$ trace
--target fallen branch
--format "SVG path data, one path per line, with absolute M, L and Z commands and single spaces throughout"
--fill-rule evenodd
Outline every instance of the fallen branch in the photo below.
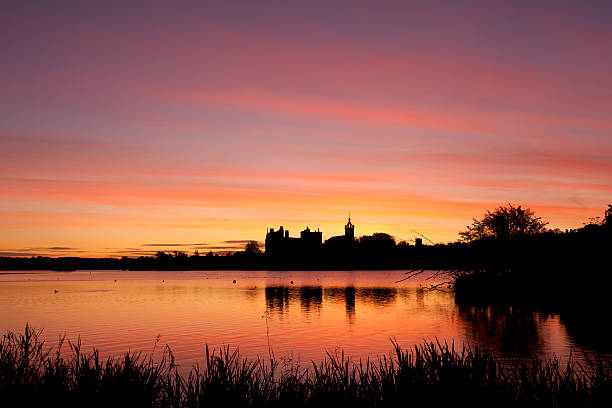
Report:
M 423 270 L 416 272 L 413 270 L 410 271 L 405 273 L 406 274 L 410 274 L 410 275 L 402 279 L 395 282 L 396 283 L 398 283 L 407 280 L 416 276 L 426 271 L 425 270 L 424 268 Z

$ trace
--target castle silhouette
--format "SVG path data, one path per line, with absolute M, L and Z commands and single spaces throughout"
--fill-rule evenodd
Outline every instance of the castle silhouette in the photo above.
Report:
M 319 229 L 312 231 L 307 226 L 305 230 L 300 232 L 300 237 L 289 237 L 289 230 L 285 230 L 282 225 L 278 230 L 271 228 L 266 232 L 265 249 L 266 254 L 272 255 L 276 255 L 317 251 L 323 246 L 322 233 Z M 355 238 L 354 231 L 355 227 L 349 215 L 347 224 L 345 226 L 345 234 L 332 237 L 326 240 L 326 244 L 347 246 L 353 243 Z

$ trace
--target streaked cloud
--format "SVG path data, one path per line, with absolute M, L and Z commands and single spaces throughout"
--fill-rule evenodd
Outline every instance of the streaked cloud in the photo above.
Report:
M 101 8 L 93 3 L 61 11 L 51 4 L 18 3 L 1 12 L 3 61 L 0 67 L 0 104 L 3 113 L 0 129 L 0 252 L 18 254 L 152 255 L 158 250 L 240 250 L 249 238 L 262 241 L 267 227 L 283 225 L 294 233 L 308 225 L 330 236 L 338 234 L 350 209 L 360 235 L 384 230 L 401 239 L 410 239 L 415 229 L 440 242 L 457 239 L 457 232 L 485 210 L 509 202 L 530 206 L 554 227 L 572 228 L 601 213 L 609 202 L 612 183 L 612 52 L 611 6 L 605 2 L 532 3 L 480 2 L 459 5 L 451 0 L 437 4 L 391 1 L 377 6 L 351 2 L 282 3 L 271 9 L 248 1 L 232 8 L 213 3 L 174 4 L 152 3 L 145 10 L 135 4 L 116 1 Z
M 173 247 L 186 246 L 186 244 L 174 243 L 169 244 L 167 243 L 163 243 L 161 244 L 144 244 L 140 245 L 143 246 L 162 247 L 166 246 L 170 247 Z

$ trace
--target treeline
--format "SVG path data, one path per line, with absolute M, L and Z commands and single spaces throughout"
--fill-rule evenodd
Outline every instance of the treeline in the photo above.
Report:
M 90 269 L 135 270 L 212 270 L 253 269 L 438 269 L 465 270 L 491 270 L 500 271 L 542 269 L 571 269 L 609 267 L 609 255 L 612 243 L 612 228 L 607 224 L 597 225 L 592 224 L 580 229 L 564 232 L 549 231 L 536 234 L 504 237 L 488 237 L 468 242 L 415 246 L 403 242 L 397 243 L 390 235 L 382 233 L 366 236 L 342 245 L 322 245 L 319 249 L 301 253 L 289 253 L 270 256 L 253 247 L 227 255 L 190 255 L 184 252 L 158 252 L 156 256 L 126 257 L 121 258 L 35 257 L 28 258 L 0 257 L 0 270 L 67 270 Z
M 255 241 L 247 242 L 244 250 L 223 256 L 210 253 L 204 256 L 177 251 L 171 253 L 159 251 L 155 256 L 112 258 L 40 257 L 24 258 L 0 257 L 0 270 L 65 270 L 92 269 L 137 270 L 293 270 L 433 269 L 455 271 L 448 277 L 458 299 L 483 300 L 525 299 L 529 301 L 568 303 L 569 298 L 591 302 L 598 297 L 606 298 L 606 292 L 612 283 L 610 256 L 612 245 L 612 206 L 608 207 L 603 218 L 591 219 L 590 223 L 579 229 L 562 231 L 545 229 L 546 224 L 529 209 L 509 204 L 488 212 L 480 219 L 474 219 L 472 224 L 460 233 L 461 240 L 450 244 L 422 245 L 411 245 L 404 241 L 398 243 L 387 233 L 377 233 L 354 240 L 344 239 L 330 239 L 322 245 L 306 249 L 298 247 L 270 254 L 263 253 Z
M 486 303 L 515 304 L 534 306 L 540 309 L 551 309 L 561 313 L 562 319 L 581 322 L 586 326 L 601 327 L 601 322 L 607 319 L 609 289 L 612 282 L 612 271 L 610 257 L 612 246 L 612 205 L 608 206 L 603 218 L 597 216 L 582 228 L 566 232 L 545 230 L 545 224 L 529 210 L 509 205 L 488 213 L 480 220 L 475 220 L 462 235 L 467 238 L 470 256 L 476 261 L 452 276 L 456 302 L 468 304 Z

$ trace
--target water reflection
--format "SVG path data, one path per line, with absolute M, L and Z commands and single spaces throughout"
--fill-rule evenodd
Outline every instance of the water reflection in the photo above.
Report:
M 307 313 L 313 311 L 320 312 L 323 299 L 323 290 L 321 286 L 312 287 L 310 286 L 307 286 L 298 288 L 301 310 Z
M 388 306 L 392 304 L 397 294 L 397 288 L 361 288 L 357 290 L 357 298 L 362 302 L 366 304 L 383 308 Z
M 424 288 L 420 287 L 416 289 L 416 310 L 420 312 L 424 311 L 425 307 L 424 306 L 424 297 L 425 293 Z
M 344 291 L 345 297 L 345 306 L 346 320 L 349 325 L 355 324 L 355 304 L 356 292 L 354 286 L 347 286 Z
M 358 314 L 368 310 L 370 314 L 385 309 L 410 305 L 412 318 L 419 318 L 415 323 L 422 324 L 427 315 L 435 313 L 439 316 L 446 312 L 456 319 L 457 327 L 462 329 L 464 337 L 469 344 L 483 346 L 500 355 L 507 356 L 541 357 L 551 348 L 541 333 L 550 321 L 559 318 L 530 309 L 513 307 L 449 305 L 439 298 L 453 298 L 428 291 L 420 287 L 407 288 L 385 287 L 356 287 L 351 285 L 327 287 L 311 285 L 302 286 L 284 285 L 265 286 L 265 297 L 266 311 L 271 315 L 284 319 L 292 311 L 301 311 L 306 318 L 312 315 L 321 316 L 324 310 L 344 307 L 345 322 L 347 326 L 354 326 L 358 319 Z
M 265 291 L 266 312 L 270 314 L 282 317 L 299 304 L 299 309 L 307 315 L 313 313 L 320 314 L 325 301 L 331 304 L 344 303 L 346 320 L 349 325 L 354 324 L 356 319 L 357 304 L 368 307 L 385 308 L 393 304 L 398 296 L 398 290 L 394 288 L 371 288 L 367 287 L 359 288 L 352 286 L 340 287 L 304 286 L 300 287 L 288 286 L 266 286 Z M 402 293 L 405 298 L 410 297 L 405 289 Z
M 428 290 L 418 285 L 429 285 L 430 281 L 395 283 L 405 275 L 403 271 L 314 271 L 234 272 L 213 271 L 203 272 L 145 271 L 139 272 L 101 271 L 92 275 L 88 272 L 21 274 L 0 274 L 0 322 L 3 330 L 22 331 L 26 323 L 45 330 L 46 339 L 52 343 L 65 332 L 71 340 L 81 336 L 91 346 L 98 346 L 106 353 L 122 353 L 128 350 L 151 351 L 156 338 L 161 335 L 162 342 L 171 346 L 180 364 L 188 367 L 202 357 L 203 344 L 216 345 L 229 344 L 239 346 L 246 357 L 267 354 L 269 344 L 278 356 L 289 353 L 305 361 L 323 359 L 326 350 L 343 350 L 354 358 L 380 355 L 393 350 L 389 338 L 396 338 L 404 348 L 427 340 L 453 341 L 458 345 L 485 346 L 501 356 L 518 355 L 542 358 L 555 354 L 563 359 L 569 355 L 570 350 L 610 352 L 611 346 L 602 333 L 606 328 L 605 309 L 599 316 L 586 320 L 595 312 L 574 310 L 574 314 L 548 315 L 524 308 L 470 307 L 456 304 L 452 293 Z
M 344 305 L 346 321 L 347 325 L 353 325 L 355 322 L 356 300 L 356 290 L 354 286 L 350 285 L 343 288 L 341 287 L 328 287 L 323 289 L 323 296 L 326 302 L 328 302 L 336 307 L 341 304 Z
M 560 315 L 560 321 L 567 330 L 568 335 L 572 338 L 573 342 L 579 344 L 592 350 L 596 350 L 601 353 L 609 354 L 612 353 L 612 343 L 609 338 L 608 332 L 609 328 L 609 316 L 606 310 L 598 310 L 588 309 L 584 307 L 577 307 L 573 309 L 563 311 Z
M 276 286 L 272 287 L 266 287 L 265 291 L 266 311 L 271 314 L 277 313 L 282 316 L 285 312 L 289 310 L 289 306 L 290 288 L 283 286 Z
M 505 355 L 537 356 L 543 353 L 544 344 L 540 331 L 543 324 L 548 318 L 533 310 L 514 307 L 488 306 L 470 306 L 458 305 L 458 317 L 464 324 L 467 340 L 472 344 L 482 345 L 493 351 Z
M 316 312 L 320 312 L 323 300 L 323 286 L 305 286 L 301 287 L 279 286 L 266 286 L 265 292 L 266 309 L 268 313 L 282 315 L 288 313 L 292 305 L 295 306 L 299 303 L 300 309 L 306 313 Z

